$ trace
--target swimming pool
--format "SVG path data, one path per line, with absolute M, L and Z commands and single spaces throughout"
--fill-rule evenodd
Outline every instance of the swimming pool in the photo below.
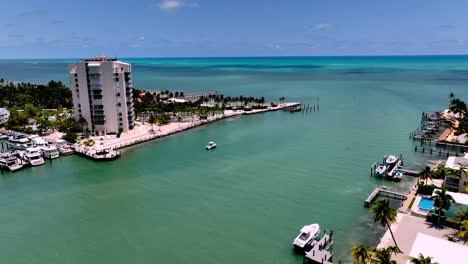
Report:
M 422 197 L 420 201 L 418 206 L 420 210 L 428 212 L 429 211 L 432 209 L 434 202 L 432 199 L 424 197 Z

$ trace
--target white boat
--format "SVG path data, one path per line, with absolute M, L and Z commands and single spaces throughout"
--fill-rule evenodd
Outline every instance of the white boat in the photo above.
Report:
M 59 148 L 59 152 L 60 154 L 66 156 L 64 155 L 69 155 L 74 153 L 74 151 L 68 144 L 66 145 L 60 146 Z
M 216 148 L 217 144 L 214 142 L 209 142 L 205 147 L 206 150 L 210 150 Z
M 0 134 L 0 140 L 8 139 L 9 137 L 6 135 Z
M 17 158 L 13 156 L 3 156 L 5 157 L 0 157 L 0 166 L 1 168 L 5 168 L 11 171 L 15 171 L 21 169 L 23 166 L 18 158 Z
M 54 159 L 58 158 L 60 154 L 58 150 L 55 146 L 51 145 L 48 145 L 40 147 L 41 153 L 44 158 L 50 159 Z
M 384 164 L 379 164 L 379 167 L 378 165 L 375 171 L 376 174 L 380 176 L 385 176 L 385 175 L 387 171 L 387 166 L 383 165 Z
M 393 180 L 397 181 L 401 181 L 402 178 L 404 174 L 402 173 L 404 172 L 398 171 L 397 171 L 393 177 Z
M 56 142 L 56 147 L 57 145 L 60 154 L 66 156 L 64 155 L 69 155 L 74 153 L 74 151 L 71 147 L 65 140 L 59 139 Z
M 393 155 L 390 155 L 386 157 L 386 160 L 385 160 L 388 165 L 392 165 L 398 161 L 399 159 L 399 158 Z
M 32 145 L 29 139 L 24 136 L 12 136 L 9 138 L 9 142 L 7 142 L 7 145 L 12 148 L 18 150 L 24 150 L 27 148 L 32 146 Z
M 293 244 L 296 249 L 302 249 L 311 241 L 317 237 L 320 233 L 320 229 L 319 224 L 310 224 L 312 225 L 307 225 L 303 227 L 300 231 L 300 234 L 294 239 Z
M 39 148 L 31 147 L 30 148 L 26 148 L 24 152 L 22 153 L 22 157 L 26 162 L 32 166 L 39 166 L 44 164 L 44 160 L 42 157 L 41 152 Z

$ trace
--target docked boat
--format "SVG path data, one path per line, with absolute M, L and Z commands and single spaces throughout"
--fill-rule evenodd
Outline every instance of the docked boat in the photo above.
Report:
M 393 180 L 397 181 L 401 181 L 402 178 L 404 174 L 402 171 L 397 170 L 394 176 L 393 175 Z
M 32 166 L 39 166 L 44 164 L 45 163 L 43 158 L 42 157 L 41 152 L 39 148 L 31 147 L 30 148 L 26 148 L 24 152 L 22 152 L 22 156 L 21 154 L 22 159 Z
M 211 150 L 215 148 L 216 148 L 217 144 L 214 142 L 209 142 L 205 147 L 206 150 Z
M 396 163 L 399 159 L 399 158 L 393 155 L 388 155 L 390 156 L 387 156 L 385 160 L 386 164 L 390 166 Z
M 70 155 L 74 153 L 74 151 L 71 147 L 70 145 L 66 144 L 67 145 L 60 146 L 59 149 L 59 153 L 62 155 L 67 156 L 65 155 Z
M 305 246 L 311 241 L 317 237 L 320 233 L 320 229 L 319 224 L 310 224 L 312 225 L 307 225 L 303 227 L 300 231 L 300 234 L 294 239 L 293 244 L 295 249 L 304 249 Z
M 0 134 L 0 140 L 4 140 L 10 138 L 6 135 Z
M 56 142 L 56 145 L 58 148 L 60 155 L 69 155 L 74 153 L 74 151 L 70 145 L 64 140 L 60 139 L 59 138 Z
M 51 145 L 48 145 L 40 147 L 41 153 L 44 158 L 51 159 L 55 159 L 59 157 L 60 155 L 59 151 L 55 146 Z
M 24 166 L 20 163 L 22 162 L 17 158 L 13 156 L 2 156 L 4 157 L 0 157 L 0 167 L 3 169 L 7 169 L 10 171 L 16 171 L 22 168 Z
M 383 164 L 379 164 L 379 167 L 378 165 L 375 171 L 375 174 L 379 176 L 383 176 L 382 177 L 386 175 L 387 171 L 387 166 Z
M 23 136 L 19 135 L 21 136 L 12 136 L 9 138 L 9 142 L 7 142 L 7 145 L 11 148 L 15 149 L 16 150 L 24 150 L 29 147 L 32 147 L 32 145 L 30 141 L 27 137 Z
M 119 157 L 120 156 L 120 152 L 114 149 L 108 147 L 106 148 L 96 148 L 95 153 L 90 155 L 92 158 L 97 161 L 113 160 Z

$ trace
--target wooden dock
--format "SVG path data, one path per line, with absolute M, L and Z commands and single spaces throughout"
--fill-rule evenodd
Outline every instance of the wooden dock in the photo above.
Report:
M 420 146 L 415 146 L 414 151 L 417 152 L 418 152 L 431 155 L 436 155 L 442 157 L 457 156 L 455 157 L 462 156 L 465 154 L 463 152 L 451 151 L 447 150 L 443 150 L 439 148 L 435 148 Z
M 369 194 L 369 195 L 364 202 L 364 205 L 368 207 L 376 197 L 380 196 L 384 196 L 393 198 L 401 200 L 406 200 L 407 198 L 408 197 L 404 194 L 403 194 L 393 191 L 377 187 Z
M 334 242 L 332 239 L 333 232 L 332 230 L 329 234 L 325 233 L 320 240 L 313 240 L 310 251 L 306 252 L 303 263 L 315 263 L 332 264 L 333 253 L 330 250 L 330 249 Z

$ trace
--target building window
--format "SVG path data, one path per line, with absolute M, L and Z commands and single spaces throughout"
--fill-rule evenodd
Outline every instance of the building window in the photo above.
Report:
M 115 78 L 115 81 L 118 82 L 119 80 L 119 78 Z
M 123 125 L 123 123 L 119 123 L 119 126 L 122 127 Z
M 468 182 L 466 181 L 464 181 L 464 186 L 468 186 Z
M 119 113 L 119 116 L 122 116 L 122 113 Z
M 119 118 L 119 121 L 123 121 L 122 118 Z
M 77 89 L 79 86 L 79 84 L 77 82 L 76 85 Z
M 75 82 L 78 82 L 78 79 L 75 78 Z
M 121 103 L 118 103 L 118 106 L 121 106 Z
M 120 96 L 120 93 L 117 93 L 117 96 Z
M 79 114 L 79 117 L 82 118 L 82 116 L 83 115 Z
M 76 92 L 79 93 L 79 89 L 76 89 Z

